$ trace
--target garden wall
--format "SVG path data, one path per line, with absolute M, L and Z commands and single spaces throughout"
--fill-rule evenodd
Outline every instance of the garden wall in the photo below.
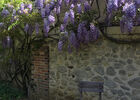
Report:
M 70 55 L 66 49 L 61 52 L 58 51 L 57 46 L 57 42 L 51 42 L 49 48 L 49 100 L 79 100 L 80 96 L 80 94 L 78 90 L 78 82 L 81 81 L 100 81 L 104 82 L 104 87 L 103 100 L 140 100 L 140 48 L 140 44 L 117 44 L 110 41 L 106 39 L 102 36 L 100 36 L 100 37 L 97 41 L 92 43 L 88 45 L 82 45 L 82 46 L 77 52 L 73 51 Z M 96 93 L 85 93 L 84 95 L 84 99 L 82 100 L 98 100 L 98 94 Z M 118 38 L 130 38 L 131 40 L 131 36 L 119 35 L 115 35 L 120 33 L 118 28 L 113 28 L 111 32 L 108 33 L 114 33 L 110 35 L 113 35 Z M 101 14 L 102 18 L 99 20 L 104 19 L 104 17 L 103 11 L 104 13 L 104 1 L 106 0 L 99 0 L 99 2 L 102 8 L 101 10 Z M 44 95 L 39 90 L 37 95 Z M 140 32 L 140 28 L 136 28 L 138 29 L 134 31 Z M 41 100 L 47 100 L 48 96 L 46 96 L 46 99 L 38 99 Z M 47 51 L 47 48 L 42 50 Z M 46 87 L 47 85 L 48 81 L 47 83 L 46 81 Z M 47 89 L 47 86 L 46 88 L 43 89 Z M 48 93 L 48 91 L 45 92 Z
M 101 36 L 99 40 L 89 45 L 83 45 L 81 49 L 76 52 L 75 51 L 70 54 L 65 50 L 61 52 L 58 51 L 56 46 L 50 46 L 50 63 L 50 77 L 49 92 L 50 100 L 79 100 L 80 96 L 80 94 L 78 90 L 78 82 L 81 81 L 103 81 L 104 83 L 104 87 L 103 100 L 140 100 L 140 48 L 140 44 L 117 44 L 110 41 L 106 39 Z M 98 94 L 96 93 L 85 93 L 84 95 L 84 99 L 82 100 L 98 100 Z

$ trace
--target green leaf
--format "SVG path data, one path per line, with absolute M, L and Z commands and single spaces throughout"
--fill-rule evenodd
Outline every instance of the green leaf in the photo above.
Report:
M 15 26 L 19 24 L 19 23 L 18 19 L 17 21 L 13 23 L 8 27 L 8 31 L 9 31 L 15 27 Z

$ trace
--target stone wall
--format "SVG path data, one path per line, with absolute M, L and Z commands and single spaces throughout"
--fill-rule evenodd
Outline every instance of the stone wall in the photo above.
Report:
M 103 100 L 140 100 L 140 44 L 132 44 L 128 45 L 124 44 L 117 44 L 105 39 L 102 36 L 99 40 L 94 43 L 87 45 L 81 46 L 83 47 L 76 52 L 77 51 L 75 51 L 70 54 L 65 50 L 61 52 L 58 51 L 56 46 L 50 46 L 50 82 L 49 86 L 50 88 L 50 100 L 79 100 L 80 96 L 80 94 L 78 90 L 78 82 L 81 81 L 103 81 L 104 83 L 104 87 Z M 84 93 L 84 99 L 82 100 L 98 100 L 98 94 L 96 93 Z
M 49 82 L 49 100 L 79 100 L 80 96 L 80 94 L 78 90 L 78 82 L 81 81 L 103 81 L 104 83 L 104 87 L 103 100 L 140 100 L 140 48 L 140 44 L 131 44 L 129 45 L 112 43 L 112 42 L 107 40 L 102 37 L 100 37 L 100 39 L 94 43 L 92 43 L 88 45 L 83 45 L 82 48 L 77 51 L 73 51 L 70 55 L 67 50 L 65 50 L 61 52 L 58 51 L 56 45 L 57 43 L 54 42 L 50 43 L 49 50 L 50 51 L 49 56 L 49 67 L 50 72 L 49 77 L 50 75 Z M 96 93 L 84 93 L 84 99 L 82 100 L 98 100 L 98 94 Z M 104 19 L 105 18 L 104 11 L 105 6 L 104 4 L 106 0 L 99 0 L 100 7 L 102 7 L 101 10 L 101 16 L 100 20 Z M 113 31 L 113 34 L 120 33 L 118 28 L 113 28 L 111 34 Z M 140 32 L 139 28 L 137 28 L 137 32 Z M 39 92 L 38 93 L 43 95 L 43 93 Z M 47 97 L 44 99 L 42 100 L 47 100 Z M 126 36 L 125 35 L 121 37 L 121 38 Z M 44 49 L 44 51 L 47 50 L 48 49 Z

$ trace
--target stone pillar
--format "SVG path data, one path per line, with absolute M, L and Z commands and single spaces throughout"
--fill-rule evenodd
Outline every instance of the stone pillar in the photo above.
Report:
M 31 100 L 49 100 L 49 47 L 47 46 L 43 46 L 43 47 L 33 53 L 33 64 L 31 74 L 32 72 L 32 79 L 30 92 L 30 96 Z

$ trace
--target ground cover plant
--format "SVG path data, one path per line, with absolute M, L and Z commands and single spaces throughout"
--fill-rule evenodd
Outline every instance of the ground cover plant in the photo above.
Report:
M 9 83 L 9 82 L 4 81 L 0 81 L 0 99 L 3 100 L 18 100 L 24 97 L 24 95 L 23 91 L 20 90 L 16 88 L 10 84 Z

